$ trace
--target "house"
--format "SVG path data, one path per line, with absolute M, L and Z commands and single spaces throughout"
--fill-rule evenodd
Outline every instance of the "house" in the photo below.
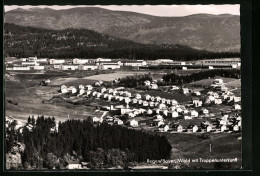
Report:
M 91 91 L 87 91 L 86 94 L 87 96 L 91 95 Z
M 231 126 L 230 124 L 230 128 L 229 126 L 230 131 L 237 132 L 240 130 L 238 125 L 236 124 L 234 125 L 233 123 Z
M 93 97 L 97 95 L 96 94 L 99 92 L 93 91 L 92 94 Z
M 200 113 L 203 114 L 208 114 L 210 112 L 206 109 L 204 108 L 200 110 Z
M 57 64 L 64 64 L 65 62 L 65 60 L 61 59 L 50 59 L 49 63 L 50 61 L 50 64 L 54 65 Z
M 82 166 L 78 161 L 74 160 L 70 160 L 67 162 L 68 164 L 66 167 L 66 169 L 82 169 Z
M 241 110 L 241 106 L 242 105 L 236 104 L 233 106 L 235 110 Z
M 137 99 L 141 99 L 142 98 L 140 94 L 137 93 L 133 96 Z
M 221 132 L 223 132 L 227 130 L 227 126 L 225 125 L 220 125 L 220 128 L 219 128 Z
M 209 66 L 208 69 L 214 69 L 214 67 L 213 66 Z
M 124 61 L 121 63 L 125 66 L 138 67 L 147 65 L 147 62 L 143 60 L 137 60 L 135 61 L 132 60 L 128 61 Z
M 134 127 L 138 126 L 138 121 L 137 121 L 133 119 L 133 120 L 130 121 L 130 126 Z
M 189 93 L 189 89 L 187 88 L 182 88 L 182 93 L 184 94 L 188 94 Z
M 143 103 L 143 106 L 148 106 L 150 104 L 146 101 L 141 102 Z
M 102 94 L 99 92 L 96 94 L 97 99 L 98 98 L 100 98 Z
M 154 89 L 152 90 L 158 89 L 158 85 L 154 83 L 150 85 L 150 89 Z
M 91 85 L 87 85 L 85 86 L 86 90 L 92 90 L 93 88 L 93 86 Z
M 171 87 L 171 90 L 179 90 L 179 87 L 174 85 Z
M 74 59 L 73 60 L 73 64 L 84 64 L 88 63 L 88 59 L 80 59 L 76 58 Z
M 142 105 L 143 101 L 144 100 L 139 99 L 138 102 L 139 105 Z
M 175 110 L 179 113 L 180 113 L 184 110 L 183 109 L 179 107 Z
M 199 91 L 195 91 L 194 93 L 193 91 L 193 95 L 197 96 L 201 96 L 201 93 Z
M 79 65 L 69 65 L 65 64 L 67 65 L 64 64 L 60 66 L 60 69 L 63 70 L 78 70 L 79 69 Z
M 159 120 L 162 120 L 163 118 L 164 117 L 160 115 L 156 115 L 155 118 Z
M 101 120 L 99 118 L 95 116 L 96 117 L 92 117 L 91 119 L 93 123 L 98 122 Z
M 117 63 L 101 63 L 99 68 L 103 70 L 107 70 L 118 69 L 120 68 L 120 65 Z
M 62 85 L 60 89 L 60 90 L 63 94 L 68 93 L 68 91 L 67 86 L 63 85 Z
M 102 88 L 101 88 L 100 92 L 102 93 L 106 92 L 106 88 L 104 87 Z
M 76 87 L 72 86 L 68 88 L 68 91 L 72 93 L 73 94 L 77 93 L 77 91 Z
M 132 103 L 135 104 L 139 101 L 135 98 L 133 100 L 132 98 Z
M 149 104 L 150 107 L 154 107 L 155 105 L 156 104 L 152 101 L 150 101 Z
M 123 125 L 124 124 L 122 120 L 118 119 L 114 120 L 114 123 L 118 125 Z
M 192 117 L 198 117 L 198 112 L 194 110 L 191 110 L 190 112 Z
M 199 98 L 192 98 L 192 102 L 195 107 L 201 107 L 203 103 Z
M 180 125 L 173 125 L 172 128 L 172 130 L 178 132 L 182 132 L 183 131 L 183 127 Z
M 182 70 L 187 70 L 187 67 L 182 67 Z
M 85 90 L 84 89 L 80 89 L 79 91 L 79 95 L 83 95 L 85 92 Z
M 222 99 L 218 98 L 214 100 L 214 102 L 216 105 L 221 104 L 222 104 Z
M 32 67 L 34 68 L 32 69 L 37 70 L 44 70 L 45 67 L 43 65 L 39 66 L 41 65 L 37 65 Z
M 219 119 L 218 118 L 217 123 L 219 126 L 222 125 L 227 125 L 228 123 L 228 121 L 223 119 Z
M 155 97 L 155 101 L 160 102 L 161 101 L 161 97 L 157 96 Z
M 169 115 L 168 114 L 168 110 L 166 109 L 162 110 L 161 109 L 160 113 L 165 116 Z
M 166 108 L 166 105 L 162 103 L 160 103 L 158 107 L 159 109 L 163 109 Z
M 155 97 L 153 96 L 151 96 L 150 99 L 151 101 L 155 101 Z
M 135 117 L 137 115 L 135 114 L 131 112 L 132 113 L 128 113 L 128 117 L 131 118 Z
M 113 95 L 108 95 L 107 98 L 108 102 L 109 101 L 112 99 Z
M 169 117 L 174 118 L 178 117 L 179 115 L 179 113 L 175 111 L 169 111 L 168 114 Z
M 166 99 L 164 98 L 162 98 L 160 102 L 164 104 L 166 103 Z
M 22 62 L 21 65 L 24 66 L 39 66 L 39 62 L 38 64 L 36 61 L 33 61 L 29 62 Z
M 111 59 L 103 58 L 98 58 L 97 57 L 96 62 L 103 62 L 103 61 L 107 62 L 111 62 Z
M 176 107 L 174 106 L 172 106 L 168 108 L 170 112 L 171 111 L 175 111 L 176 109 Z
M 189 114 L 191 113 L 187 114 L 184 114 L 184 120 L 191 120 L 193 117 Z
M 145 86 L 150 86 L 151 84 L 152 83 L 148 80 L 144 81 L 144 83 Z
M 167 132 L 169 129 L 169 125 L 167 125 L 163 124 L 165 125 L 160 125 L 158 129 L 160 132 Z
M 147 111 L 148 116 L 149 115 L 153 114 L 153 110 L 149 109 Z
M 171 102 L 172 105 L 177 105 L 178 103 L 176 100 L 172 99 Z
M 81 64 L 83 65 L 79 65 L 78 69 L 81 70 L 97 70 L 98 68 L 99 67 L 95 64 Z
M 154 109 L 153 108 L 154 113 L 159 114 L 160 113 L 160 109 L 158 108 Z
M 198 131 L 198 126 L 196 125 L 189 125 L 187 129 L 188 132 L 193 132 L 193 133 Z
M 212 130 L 212 126 L 210 125 L 202 125 L 201 127 L 201 131 L 204 132 L 210 132 Z

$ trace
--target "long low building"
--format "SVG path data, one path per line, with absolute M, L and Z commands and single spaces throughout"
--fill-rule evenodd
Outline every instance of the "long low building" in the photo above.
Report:
M 79 70 L 94 70 L 98 69 L 98 66 L 95 64 L 82 64 L 84 65 L 79 65 Z

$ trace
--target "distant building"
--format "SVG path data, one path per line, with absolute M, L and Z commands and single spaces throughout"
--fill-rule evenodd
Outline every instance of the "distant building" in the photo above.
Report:
M 49 63 L 50 61 L 50 64 L 54 65 L 57 64 L 61 64 L 65 63 L 65 60 L 61 59 L 50 59 Z
M 109 61 L 111 62 L 111 59 L 105 58 L 98 58 L 97 57 L 96 62 Z
M 61 65 L 60 68 L 62 70 L 78 70 L 79 69 L 79 65 Z
M 98 69 L 98 66 L 95 64 L 82 64 L 84 65 L 79 65 L 79 70 L 94 70 Z
M 84 64 L 88 63 L 88 59 L 80 59 L 76 58 L 74 59 L 73 60 L 73 64 Z
M 127 66 L 136 67 L 143 66 L 147 65 L 147 62 L 143 60 L 139 60 L 135 61 L 131 60 L 132 61 L 125 61 L 121 62 L 123 63 L 123 66 Z

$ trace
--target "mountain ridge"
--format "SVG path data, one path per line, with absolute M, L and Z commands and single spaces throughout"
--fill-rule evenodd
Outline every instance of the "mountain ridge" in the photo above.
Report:
M 82 28 L 92 30 L 109 35 L 134 41 L 139 43 L 150 44 L 177 44 L 186 45 L 198 49 L 219 52 L 240 52 L 240 16 L 227 14 L 214 15 L 210 14 L 197 14 L 180 17 L 164 17 L 148 15 L 135 12 L 110 10 L 98 7 L 76 7 L 76 8 L 56 10 L 50 9 L 32 10 L 34 11 L 26 10 L 22 11 L 14 9 L 5 13 L 5 22 L 19 25 L 35 27 L 42 27 L 48 29 L 60 30 L 59 29 L 73 28 L 77 29 Z

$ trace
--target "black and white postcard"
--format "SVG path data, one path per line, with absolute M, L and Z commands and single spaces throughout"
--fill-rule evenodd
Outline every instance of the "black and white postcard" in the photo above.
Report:
M 217 170 L 242 169 L 242 150 L 243 116 L 241 112 L 244 106 L 241 99 L 241 65 L 240 4 L 213 5 L 56 5 L 52 6 L 44 5 L 32 6 L 4 5 L 4 40 L 5 140 L 5 171 L 64 171 L 137 170 Z

